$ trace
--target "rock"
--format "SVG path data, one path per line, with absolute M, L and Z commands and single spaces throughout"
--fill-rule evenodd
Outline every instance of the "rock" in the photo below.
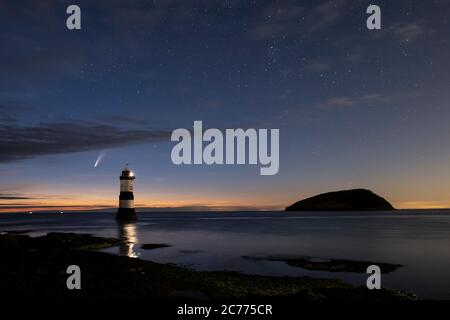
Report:
M 151 250 L 161 248 L 171 247 L 169 246 L 171 245 L 167 244 L 151 243 L 149 244 L 142 244 L 141 247 L 142 249 L 147 250 Z
M 324 193 L 299 201 L 286 208 L 285 211 L 342 211 L 383 210 L 396 210 L 388 201 L 369 190 L 363 189 L 354 189 L 352 190 L 348 190 Z
M 309 270 L 316 271 L 341 272 L 366 273 L 369 266 L 376 265 L 380 267 L 382 273 L 389 273 L 394 271 L 403 266 L 403 265 L 380 262 L 374 262 L 353 260 L 341 259 L 327 259 L 307 257 L 292 257 L 274 256 L 260 257 L 242 256 L 246 259 L 260 260 L 277 261 L 282 261 L 293 267 L 298 267 Z

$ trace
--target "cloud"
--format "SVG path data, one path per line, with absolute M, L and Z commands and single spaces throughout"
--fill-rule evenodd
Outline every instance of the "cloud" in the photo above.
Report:
M 313 32 L 332 25 L 334 24 L 344 16 L 343 8 L 345 9 L 348 0 L 341 0 L 339 1 L 327 1 L 320 4 L 314 8 L 308 16 L 308 31 Z
M 220 100 L 214 99 L 209 99 L 204 103 L 206 104 L 206 108 L 210 110 L 216 110 L 220 109 L 223 105 L 223 104 Z
M 305 122 L 328 121 L 334 121 L 333 115 L 328 112 L 332 110 L 360 107 L 370 107 L 383 104 L 396 102 L 400 100 L 404 101 L 418 98 L 418 94 L 414 92 L 399 92 L 401 93 L 392 94 L 374 93 L 350 96 L 336 96 L 324 99 L 313 104 L 304 106 L 300 106 L 293 108 L 289 108 L 281 111 L 280 115 L 276 119 L 277 122 L 284 121 L 287 123 L 294 121 L 297 125 L 300 120 Z
M 299 5 L 298 1 L 285 0 L 272 3 L 263 8 L 260 13 L 253 22 L 247 34 L 257 40 L 265 40 L 277 37 L 285 37 L 291 34 L 299 34 L 303 32 L 314 32 L 333 25 L 344 16 L 344 10 L 348 1 L 347 0 L 329 1 L 323 1 L 317 5 L 310 7 Z
M 298 25 L 299 19 L 304 13 L 304 8 L 290 1 L 278 1 L 280 2 L 273 3 L 265 7 L 253 23 L 253 24 L 248 33 L 253 39 L 260 40 L 269 39 L 292 31 Z
M 44 204 L 18 203 L 16 204 L 0 204 L 0 213 L 25 212 L 31 211 L 34 212 L 59 212 L 61 211 L 66 212 L 89 211 L 111 211 L 115 209 L 115 206 L 101 204 L 97 205 L 50 205 Z
M 399 22 L 392 25 L 393 34 L 396 39 L 401 42 L 411 42 L 416 40 L 425 35 L 429 34 L 429 30 L 428 30 L 422 25 L 418 23 L 411 23 Z
M 330 69 L 332 66 L 331 62 L 319 59 L 314 59 L 314 60 L 310 62 L 307 66 L 308 69 L 314 72 L 322 72 Z
M 112 148 L 135 144 L 146 143 L 152 143 L 164 141 L 169 141 L 171 131 L 165 130 L 141 129 L 132 128 L 128 129 L 98 122 L 85 121 L 81 120 L 77 121 L 73 121 L 50 122 L 46 122 L 33 125 L 23 126 L 17 123 L 12 123 L 7 121 L 0 122 L 0 162 L 7 162 L 26 159 L 44 155 L 50 155 Z
M 34 198 L 21 195 L 13 194 L 0 194 L 0 200 L 23 200 L 36 199 Z
M 0 105 L 0 122 L 3 123 L 12 123 L 17 121 L 15 112 L 10 110 L 4 106 Z
M 358 105 L 365 105 L 378 102 L 387 102 L 392 99 L 390 96 L 382 94 L 374 93 L 376 94 L 370 94 L 355 96 L 338 96 L 330 98 L 324 103 L 319 106 L 322 108 L 331 108 L 352 107 Z

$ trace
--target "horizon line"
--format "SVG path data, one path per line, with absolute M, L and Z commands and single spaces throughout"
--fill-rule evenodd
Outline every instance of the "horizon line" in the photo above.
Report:
M 217 208 L 214 206 L 181 206 L 177 207 L 137 207 L 136 211 L 141 213 L 156 212 L 287 212 L 282 208 L 263 208 L 240 206 L 221 207 Z M 0 214 L 25 213 L 90 213 L 114 213 L 118 208 L 116 207 L 90 208 L 82 208 L 76 209 L 69 207 L 55 207 L 51 210 L 45 209 L 21 208 L 22 210 L 0 210 Z M 450 207 L 432 207 L 428 208 L 394 208 L 394 210 L 379 210 L 379 212 L 388 211 L 407 211 L 430 210 L 434 211 L 439 210 L 450 210 Z M 337 213 L 342 212 L 363 212 L 361 211 L 375 212 L 371 210 L 325 210 L 317 211 L 312 210 L 308 211 L 292 211 L 295 212 L 333 212 Z

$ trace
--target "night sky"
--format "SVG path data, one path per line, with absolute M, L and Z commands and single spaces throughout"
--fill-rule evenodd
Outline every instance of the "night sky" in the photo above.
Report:
M 368 188 L 383 196 L 399 208 L 450 207 L 450 0 L 425 1 L 247 1 L 187 0 L 135 1 L 24 1 L 0 0 L 0 211 L 92 209 L 118 206 L 119 173 L 127 162 L 136 174 L 135 198 L 137 207 L 178 207 L 189 209 L 280 209 L 300 199 L 322 192 L 353 188 Z M 280 170 L 276 176 L 260 176 L 258 166 L 177 166 L 172 164 L 170 134 L 175 128 L 191 128 L 195 120 L 202 120 L 204 128 L 280 128 Z M 66 28 L 66 7 L 71 4 L 80 5 L 82 13 L 82 29 L 71 31 Z M 382 9 L 382 30 L 366 29 L 366 9 L 372 2 Z M 93 167 L 100 154 L 101 162 Z

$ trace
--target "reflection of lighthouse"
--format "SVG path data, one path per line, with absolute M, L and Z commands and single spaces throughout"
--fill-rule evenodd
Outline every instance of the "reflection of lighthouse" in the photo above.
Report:
M 119 208 L 116 216 L 116 220 L 125 221 L 136 220 L 136 216 L 134 204 L 133 185 L 135 177 L 132 171 L 128 168 L 128 164 L 121 173 L 120 180 L 120 185 Z
M 136 224 L 132 222 L 130 223 L 122 223 L 118 224 L 119 228 L 119 238 L 122 242 L 119 247 L 119 254 L 122 256 L 127 256 L 133 258 L 139 257 L 138 255 L 134 250 L 135 245 L 138 241 Z

